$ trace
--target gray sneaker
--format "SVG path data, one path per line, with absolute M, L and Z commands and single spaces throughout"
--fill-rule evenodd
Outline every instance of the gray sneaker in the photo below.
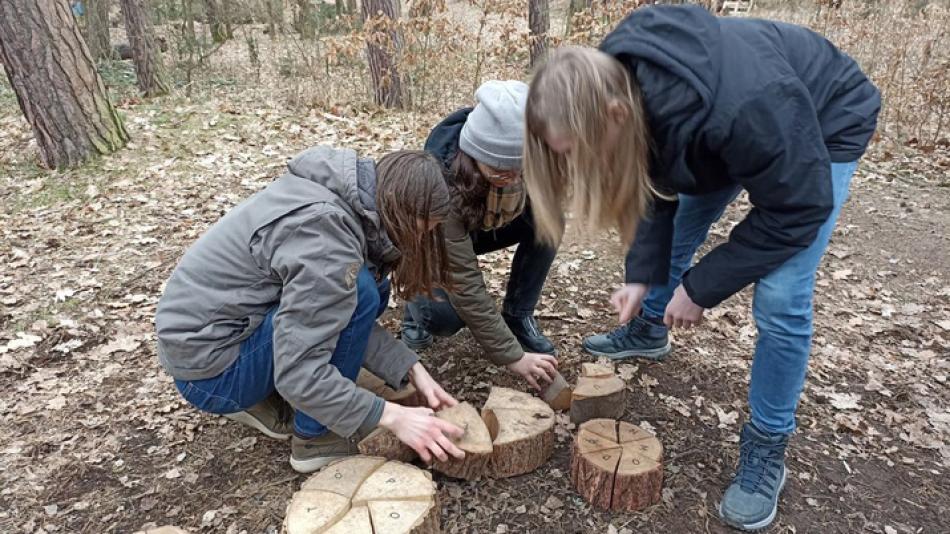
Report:
M 238 422 L 255 429 L 274 439 L 281 440 L 288 440 L 293 433 L 293 408 L 275 392 L 266 399 L 244 411 L 224 415 L 224 417 Z
M 318 470 L 335 460 L 344 457 L 358 454 L 358 444 L 361 439 L 362 435 L 358 433 L 348 438 L 343 438 L 329 431 L 325 435 L 314 438 L 303 438 L 293 434 L 291 442 L 292 447 L 290 463 L 294 470 L 301 473 L 310 473 Z
M 766 528 L 773 522 L 777 514 L 778 499 L 786 480 L 787 472 L 784 461 L 789 434 L 771 434 L 761 431 L 750 423 L 746 423 L 741 433 L 739 465 L 735 477 L 727 489 L 719 506 L 719 513 L 722 520 L 730 526 L 747 531 L 754 531 Z
M 638 316 L 626 324 L 606 334 L 600 334 L 587 337 L 583 342 L 583 348 L 589 353 L 596 356 L 603 356 L 616 360 L 634 357 L 656 360 L 663 360 L 671 351 L 671 346 L 668 335 L 668 330 L 664 325 L 655 323 Z

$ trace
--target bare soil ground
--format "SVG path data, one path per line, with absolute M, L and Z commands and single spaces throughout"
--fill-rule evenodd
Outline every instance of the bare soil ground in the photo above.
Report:
M 135 145 L 80 170 L 50 173 L 35 168 L 31 135 L 8 89 L 0 87 L 0 262 L 0 513 L 0 532 L 132 532 L 152 524 L 176 524 L 195 532 L 275 532 L 290 496 L 303 479 L 288 464 L 289 447 L 226 420 L 197 412 L 180 398 L 156 361 L 152 319 L 163 283 L 186 247 L 224 212 L 271 180 L 295 152 L 316 143 L 348 145 L 375 156 L 385 149 L 418 146 L 439 115 L 342 111 L 295 113 L 251 94 L 208 93 L 192 100 L 174 96 L 148 103 L 128 99 L 120 105 Z M 950 528 L 950 392 L 947 381 L 950 365 L 950 153 L 874 150 L 863 162 L 818 278 L 814 354 L 789 457 L 790 477 L 773 532 L 947 532 Z M 709 312 L 702 328 L 675 335 L 675 354 L 663 364 L 629 362 L 618 367 L 631 389 L 624 419 L 652 428 L 666 447 L 664 502 L 638 514 L 609 514 L 593 510 L 570 489 L 568 466 L 572 425 L 560 419 L 555 457 L 539 471 L 513 479 L 465 483 L 438 476 L 445 532 L 725 532 L 714 510 L 736 462 L 738 432 L 747 415 L 745 396 L 755 337 L 748 290 Z M 550 276 L 539 312 L 543 327 L 558 343 L 562 371 L 572 380 L 586 355 L 579 350 L 581 337 L 616 326 L 606 298 L 622 277 L 622 251 L 613 238 L 606 237 L 563 245 Z M 425 363 L 457 398 L 481 404 L 491 385 L 526 386 L 485 362 L 469 333 L 464 332 L 422 353 Z M 487 281 L 500 297 L 511 251 L 483 258 Z M 723 240 L 746 206 L 740 201 L 716 227 L 705 249 Z M 384 320 L 394 330 L 400 310 L 396 305 Z

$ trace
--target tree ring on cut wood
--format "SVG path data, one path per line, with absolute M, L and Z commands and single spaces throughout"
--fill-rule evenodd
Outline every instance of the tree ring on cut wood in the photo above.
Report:
M 640 428 L 627 422 L 604 419 L 593 419 L 579 426 L 573 447 L 571 462 L 571 478 L 575 488 L 582 497 L 597 508 L 614 511 L 637 511 L 660 501 L 663 477 L 662 454 L 662 445 L 656 437 Z
M 332 463 L 308 479 L 294 495 L 289 503 L 282 529 L 287 534 L 436 534 L 440 532 L 439 519 L 440 511 L 435 484 L 428 472 L 414 466 L 377 457 L 353 456 Z

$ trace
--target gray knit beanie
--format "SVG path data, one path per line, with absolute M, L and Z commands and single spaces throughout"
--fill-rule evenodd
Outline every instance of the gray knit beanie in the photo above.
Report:
M 462 127 L 459 144 L 462 151 L 481 163 L 500 170 L 516 169 L 521 167 L 524 138 L 524 117 L 528 86 L 524 82 L 512 81 L 490 81 L 483 83 L 474 93 L 478 102 Z

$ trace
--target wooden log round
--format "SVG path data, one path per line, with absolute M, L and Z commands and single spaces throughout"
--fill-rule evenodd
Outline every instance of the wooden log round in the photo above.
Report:
M 411 383 L 398 390 L 392 389 L 385 381 L 369 371 L 365 369 L 361 369 L 356 381 L 357 386 L 367 390 L 388 401 L 407 406 L 419 406 L 425 404 L 420 397 L 417 391 Z
M 358 449 L 362 455 L 382 457 L 391 460 L 404 462 L 408 463 L 414 461 L 417 457 L 415 450 L 398 439 L 393 433 L 381 427 L 376 429 L 359 442 Z
M 637 511 L 658 502 L 661 496 L 663 475 L 662 458 L 662 446 L 656 437 L 627 422 L 604 419 L 595 419 L 580 425 L 573 447 L 571 462 L 571 478 L 577 492 L 596 508 L 614 511 Z
M 444 409 L 434 415 L 439 418 L 454 424 L 464 430 L 463 436 L 453 441 L 465 454 L 465 458 L 460 460 L 451 457 L 447 462 L 434 461 L 432 465 L 433 469 L 448 476 L 468 480 L 476 480 L 485 476 L 492 456 L 493 448 L 492 438 L 488 428 L 476 409 L 471 404 L 464 402 L 453 407 Z
M 352 534 L 365 532 L 375 534 L 436 534 L 440 532 L 439 517 L 440 512 L 435 483 L 428 472 L 405 463 L 392 461 L 377 457 L 354 456 L 332 463 L 306 481 L 290 500 L 283 526 L 285 534 Z
M 622 379 L 615 375 L 611 367 L 601 364 L 583 363 L 581 370 L 581 374 L 573 391 L 570 410 L 571 421 L 577 425 L 596 418 L 618 419 L 622 417 L 625 405 L 625 399 L 626 385 Z
M 493 387 L 482 411 L 482 417 L 486 424 L 493 441 L 493 449 L 489 466 L 490 475 L 497 478 L 510 477 L 534 471 L 550 459 L 554 448 L 554 411 L 543 401 L 527 393 L 506 388 Z
M 555 378 L 544 390 L 542 394 L 542 398 L 554 411 L 569 411 L 572 397 L 572 390 L 567 382 L 562 375 L 558 372 Z

